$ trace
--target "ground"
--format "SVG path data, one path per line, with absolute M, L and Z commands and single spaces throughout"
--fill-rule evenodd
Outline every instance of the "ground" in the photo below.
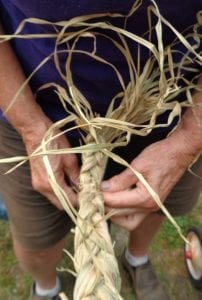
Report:
M 169 295 L 171 300 L 198 300 L 202 299 L 202 292 L 196 291 L 192 286 L 188 278 L 184 262 L 184 251 L 183 253 L 184 244 L 174 228 L 167 220 L 158 235 L 155 239 L 151 247 L 150 256 L 158 275 Z M 0 300 L 27 300 L 28 298 L 31 282 L 30 278 L 20 270 L 18 263 L 17 263 L 13 254 L 11 238 L 7 221 L 0 221 Z M 187 230 L 187 229 L 193 225 L 202 226 L 202 197 L 198 204 L 192 212 L 188 216 L 177 218 L 176 219 L 185 235 Z M 115 241 L 115 250 L 117 258 L 119 258 L 127 240 L 127 233 L 123 230 L 113 227 L 112 230 L 112 236 Z M 131 285 L 126 274 L 120 264 L 120 270 L 122 278 L 122 293 L 124 300 L 131 300 L 135 298 Z M 72 291 L 74 283 L 74 279 L 72 275 L 64 271 L 61 275 L 63 283 L 65 287 L 64 291 L 68 295 L 70 300 L 72 300 Z M 65 257 L 61 264 L 62 267 L 68 268 L 72 268 L 69 258 L 65 254 Z M 73 237 L 71 236 L 71 240 L 70 247 L 66 247 L 72 252 L 72 243 Z

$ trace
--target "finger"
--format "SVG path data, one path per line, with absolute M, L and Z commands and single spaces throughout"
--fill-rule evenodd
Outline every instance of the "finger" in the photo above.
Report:
M 73 207 L 77 208 L 75 207 L 78 207 L 78 197 L 77 193 L 75 193 L 73 189 L 72 188 L 72 187 L 67 186 L 63 189 L 68 198 L 66 198 L 66 202 L 69 204 L 70 203 Z
M 106 206 L 105 207 L 105 213 L 109 215 L 110 217 L 114 217 L 123 216 L 136 213 L 141 212 L 143 211 L 141 209 L 133 208 L 113 208 Z
M 145 208 L 144 206 L 147 201 L 149 197 L 149 193 L 146 190 L 142 185 L 141 185 L 136 188 L 129 190 L 120 191 L 116 192 L 104 192 L 103 195 L 105 205 L 114 208 Z
M 145 218 L 148 215 L 145 213 L 137 213 L 133 214 L 130 214 L 125 216 L 119 217 L 112 217 L 111 219 L 113 223 L 130 231 L 131 231 L 138 227 L 142 222 Z
M 73 207 L 77 207 L 78 205 L 78 198 L 77 194 L 72 186 L 67 185 L 66 181 L 64 179 L 60 178 L 60 181 L 57 183 L 61 186 L 60 187 L 63 191 L 62 195 L 65 199 L 66 204 L 67 203 L 70 203 Z
M 51 201 L 51 204 L 58 208 L 58 209 L 62 211 L 63 210 L 64 210 L 63 206 L 62 205 L 56 196 L 52 193 L 46 193 L 42 194 L 49 200 L 50 203 Z
M 65 207 L 63 206 L 62 201 L 63 199 L 69 206 L 69 202 L 73 207 L 77 207 L 78 205 L 78 199 L 77 195 L 73 190 L 71 187 L 67 186 L 65 182 L 59 184 L 59 187 L 56 187 L 57 191 L 55 190 L 54 192 L 54 189 L 49 192 L 46 192 L 42 194 L 55 206 L 60 210 L 64 210 Z M 60 200 L 61 198 L 61 202 Z
M 66 156 L 64 162 L 64 166 L 63 168 L 65 173 L 69 178 L 75 185 L 78 185 L 78 179 L 80 174 L 80 170 L 77 157 L 74 155 L 71 154 Z
M 124 190 L 131 187 L 133 185 L 137 182 L 137 179 L 130 169 L 127 169 L 125 170 L 119 174 L 112 177 L 108 180 L 102 182 L 101 187 L 103 191 L 107 191 L 114 192 Z

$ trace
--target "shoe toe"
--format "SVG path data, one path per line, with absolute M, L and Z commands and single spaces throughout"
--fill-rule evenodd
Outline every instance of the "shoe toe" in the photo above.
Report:
M 154 271 L 150 261 L 149 261 L 143 265 L 136 267 L 132 267 L 127 261 L 125 257 L 125 252 L 122 257 L 122 262 L 123 266 L 129 275 L 130 279 L 131 279 L 136 296 L 138 300 L 169 300 L 169 298 L 164 289 L 162 285 L 156 275 Z

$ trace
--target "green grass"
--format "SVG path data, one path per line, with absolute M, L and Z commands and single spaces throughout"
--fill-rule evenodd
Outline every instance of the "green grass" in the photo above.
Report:
M 158 274 L 158 275 L 170 296 L 171 300 L 197 300 L 202 299 L 202 293 L 200 293 L 193 288 L 188 278 L 184 262 L 184 251 L 183 253 L 184 244 L 174 228 L 167 220 L 156 237 L 151 247 L 150 256 Z M 0 221 L 0 300 L 27 300 L 28 298 L 31 282 L 31 278 L 22 272 L 13 254 L 11 237 L 7 221 Z M 184 234 L 186 234 L 187 229 L 194 225 L 202 225 L 202 200 L 200 200 L 198 204 L 192 212 L 188 216 L 175 218 L 180 226 Z M 118 259 L 120 255 L 127 240 L 127 233 L 115 227 L 114 226 L 112 235 L 116 241 L 115 250 Z M 122 293 L 125 300 L 131 300 L 135 298 L 130 282 L 127 275 L 120 265 L 120 269 L 122 278 Z M 74 279 L 72 275 L 64 271 L 61 276 L 63 284 L 66 287 L 65 292 L 72 300 L 72 291 L 74 283 Z M 60 265 L 67 268 L 74 268 L 66 255 Z M 72 243 L 73 237 L 69 236 L 71 241 L 69 250 L 72 251 Z

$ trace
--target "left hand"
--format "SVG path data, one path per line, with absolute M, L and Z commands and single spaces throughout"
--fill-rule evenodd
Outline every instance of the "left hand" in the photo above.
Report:
M 202 116 L 202 75 L 198 81 L 198 87 L 193 95 L 194 109 L 188 107 L 177 127 L 168 137 L 145 148 L 139 156 L 132 161 L 131 166 L 137 171 L 142 174 L 147 182 L 159 196 L 161 202 L 164 202 L 168 195 L 184 173 L 188 167 L 202 151 L 202 128 L 201 124 Z M 105 182 L 105 190 L 103 187 L 103 194 L 105 203 L 108 210 L 115 208 L 123 208 L 123 217 L 113 217 L 113 221 L 131 230 L 135 228 L 145 216 L 151 212 L 158 210 L 158 206 L 154 201 L 151 195 L 145 187 L 133 173 L 129 168 Z M 130 214 L 124 215 L 125 208 L 133 208 L 134 212 Z M 142 216 L 139 215 L 138 222 L 136 217 L 139 212 Z
M 150 145 L 142 151 L 142 153 L 132 161 L 131 166 L 137 171 L 142 174 L 147 182 L 158 195 L 161 201 L 163 203 L 171 191 L 194 158 L 190 153 L 188 143 L 184 143 L 184 136 L 178 131 L 163 140 Z M 123 215 L 123 216 L 112 217 L 112 221 L 130 230 L 134 229 L 144 218 L 148 214 L 159 209 L 151 195 L 144 185 L 133 173 L 130 169 L 126 169 L 121 173 L 104 182 L 103 193 L 105 203 L 107 211 L 114 209 L 123 209 Z M 126 208 L 135 209 L 131 214 L 125 214 L 124 212 Z

